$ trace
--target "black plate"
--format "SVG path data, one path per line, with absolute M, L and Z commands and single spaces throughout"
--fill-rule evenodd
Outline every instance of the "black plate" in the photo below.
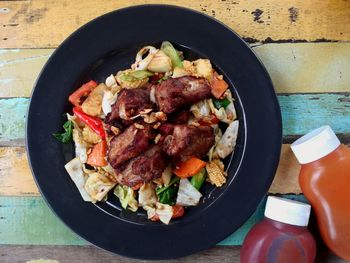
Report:
M 214 245 L 225 238 L 243 224 L 253 212 L 266 193 L 272 181 L 279 159 L 282 135 L 280 110 L 271 81 L 265 69 L 251 50 L 238 36 L 223 24 L 205 15 L 191 10 L 173 6 L 157 5 L 145 5 L 122 9 L 102 16 L 90 22 L 79 29 L 60 45 L 46 64 L 37 81 L 30 103 L 27 120 L 27 150 L 32 170 L 40 190 L 50 207 L 65 224 L 82 237 L 98 247 L 126 256 L 144 259 L 164 259 L 180 257 L 199 251 Z M 64 164 L 73 157 L 73 146 L 59 144 L 51 134 L 61 130 L 65 112 L 71 111 L 71 106 L 67 101 L 68 95 L 83 83 L 91 79 L 102 81 L 109 75 L 130 66 L 139 48 L 149 44 L 159 45 L 163 40 L 169 40 L 185 53 L 186 58 L 208 57 L 229 82 L 235 97 L 240 126 L 235 155 L 224 161 L 229 168 L 228 184 L 218 190 L 206 185 L 203 191 L 205 196 L 198 207 L 187 209 L 185 217 L 172 221 L 168 226 L 148 221 L 142 213 L 137 216 L 133 213 L 122 211 L 118 201 L 111 196 L 108 202 L 95 205 L 82 201 L 78 191 L 64 169 Z

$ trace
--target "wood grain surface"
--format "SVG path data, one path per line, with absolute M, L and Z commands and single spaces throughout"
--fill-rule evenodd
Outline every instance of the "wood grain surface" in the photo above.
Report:
M 263 44 L 252 44 L 253 49 L 265 66 L 271 77 L 277 93 L 295 93 L 299 92 L 303 93 L 322 92 L 350 92 L 350 42 L 343 42 L 341 43 L 303 43 Z M 29 97 L 37 77 L 40 71 L 54 50 L 55 49 L 2 49 L 0 53 L 0 97 Z
M 214 17 L 225 23 L 243 37 L 252 42 L 291 41 L 297 40 L 308 41 L 327 41 L 350 40 L 349 15 L 350 2 L 342 0 L 318 0 L 306 1 L 302 0 L 238 1 L 233 0 L 219 1 L 204 0 L 200 1 L 172 0 L 165 0 L 160 3 L 183 6 L 194 9 Z M 71 1 L 38 0 L 34 1 L 1 1 L 0 13 L 1 23 L 0 48 L 27 48 L 56 47 L 71 33 L 85 23 L 98 16 L 123 7 L 141 4 L 157 3 L 161 1 L 147 0 L 125 0 L 115 1 L 111 0 L 99 1 L 90 0 L 80 1 Z
M 131 259 L 116 255 L 98 248 L 91 246 L 81 246 L 77 247 L 65 246 L 29 246 L 8 245 L 6 246 L 0 246 L 0 261 L 3 263 L 72 263 L 80 262 L 91 263 L 173 263 L 206 263 L 210 262 L 215 263 L 238 263 L 240 262 L 239 258 L 240 246 L 226 246 L 216 247 L 182 258 L 174 260 L 152 261 Z M 320 250 L 318 254 L 315 263 L 341 263 L 345 262 L 328 251 L 324 251 Z

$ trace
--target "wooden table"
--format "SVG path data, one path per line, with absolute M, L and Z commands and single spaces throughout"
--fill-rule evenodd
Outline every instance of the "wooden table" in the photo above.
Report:
M 285 195 L 290 198 L 304 199 L 297 182 L 299 167 L 289 148 L 289 143 L 299 136 L 324 124 L 330 124 L 345 144 L 350 144 L 350 41 L 350 1 L 342 0 L 282 0 L 245 1 L 237 0 L 197 0 L 141 1 L 137 0 L 101 1 L 56 1 L 34 0 L 32 1 L 0 1 L 0 181 L 0 262 L 35 262 L 39 259 L 44 259 L 48 262 L 129 262 L 133 261 L 93 247 L 73 233 L 58 220 L 48 208 L 40 195 L 30 172 L 24 147 L 24 126 L 26 111 L 33 84 L 39 72 L 56 47 L 73 31 L 91 19 L 110 11 L 127 6 L 145 3 L 163 3 L 179 5 L 195 9 L 221 20 L 242 36 L 250 45 L 265 65 L 271 76 L 277 92 L 283 115 L 283 131 L 284 137 L 281 161 L 269 193 Z M 264 203 L 262 203 L 255 214 L 235 233 L 214 248 L 182 259 L 189 262 L 239 262 L 239 248 L 245 235 L 254 223 L 261 219 Z M 342 262 L 333 255 L 320 244 L 317 262 Z M 317 236 L 317 231 L 314 227 L 313 231 Z

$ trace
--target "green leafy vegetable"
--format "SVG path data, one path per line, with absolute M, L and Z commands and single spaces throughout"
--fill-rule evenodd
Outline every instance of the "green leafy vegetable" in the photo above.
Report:
M 158 83 L 162 83 L 161 82 L 166 80 L 169 79 L 169 76 L 164 76 L 158 80 Z
M 176 183 L 177 183 L 181 180 L 180 179 L 179 177 L 174 177 L 167 186 L 160 188 L 159 187 L 156 191 L 156 193 L 158 196 L 163 192 L 169 188 Z
M 121 204 L 124 209 L 128 209 L 134 212 L 137 211 L 138 207 L 138 203 L 135 198 L 134 193 L 134 192 L 130 187 L 119 185 L 118 184 L 114 190 L 114 195 L 116 195 L 119 199 Z
M 215 99 L 213 99 L 213 103 L 215 107 L 215 108 L 220 109 L 222 106 L 225 110 L 227 106 L 231 103 L 229 99 L 225 98 L 221 100 Z
M 120 76 L 121 80 L 126 81 L 132 81 L 141 80 L 154 75 L 153 74 L 153 73 L 146 70 L 135 70 L 137 71 L 132 71 L 127 73 Z
M 68 121 L 64 123 L 63 127 L 65 131 L 66 132 L 60 133 L 62 134 L 58 133 L 53 134 L 54 137 L 58 140 L 63 143 L 68 143 L 72 141 L 72 140 L 73 122 L 69 120 Z
M 205 168 L 202 168 L 197 174 L 192 177 L 190 182 L 191 182 L 192 185 L 198 190 L 200 189 L 204 182 L 206 178 L 206 172 Z
M 178 186 L 173 185 L 161 193 L 159 195 L 159 202 L 164 204 L 173 205 L 175 204 L 176 200 L 176 195 L 178 190 Z
M 166 41 L 164 41 L 161 46 L 161 50 L 168 56 L 170 57 L 173 67 L 178 67 L 182 68 L 183 66 L 182 62 L 179 55 L 177 51 L 170 42 Z

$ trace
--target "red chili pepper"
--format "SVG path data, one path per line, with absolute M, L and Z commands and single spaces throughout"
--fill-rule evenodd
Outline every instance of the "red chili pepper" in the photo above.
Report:
M 83 97 L 87 97 L 90 93 L 97 85 L 98 84 L 94 81 L 92 80 L 84 84 L 69 96 L 68 100 L 75 106 L 80 106 L 81 102 L 82 104 L 82 99 Z
M 80 107 L 74 107 L 73 109 L 73 113 L 83 122 L 89 127 L 97 134 L 103 139 L 105 139 L 105 131 L 103 127 L 103 123 L 101 119 L 94 117 L 88 115 L 83 112 Z

